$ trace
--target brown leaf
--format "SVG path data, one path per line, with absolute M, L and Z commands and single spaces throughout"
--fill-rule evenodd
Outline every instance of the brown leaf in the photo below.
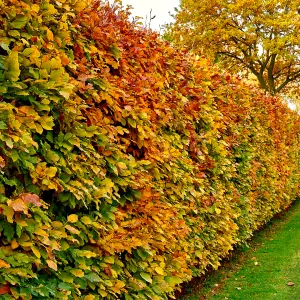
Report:
M 34 205 L 39 207 L 43 205 L 42 204 L 40 201 L 40 197 L 37 195 L 35 194 L 25 193 L 21 195 L 21 199 L 26 203 L 32 203 Z

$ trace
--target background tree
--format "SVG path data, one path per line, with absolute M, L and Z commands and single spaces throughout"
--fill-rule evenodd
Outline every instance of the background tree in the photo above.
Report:
M 174 42 L 187 47 L 201 53 L 208 54 L 227 67 L 237 70 L 244 70 L 251 71 L 257 78 L 261 87 L 272 94 L 280 93 L 291 83 L 295 84 L 300 78 L 300 40 L 299 36 L 300 20 L 300 0 L 294 0 L 288 1 L 282 0 L 182 0 L 180 8 L 177 13 L 176 20 L 168 34 Z

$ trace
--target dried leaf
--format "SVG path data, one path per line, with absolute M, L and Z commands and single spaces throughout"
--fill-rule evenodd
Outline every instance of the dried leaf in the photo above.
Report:
M 25 193 L 23 194 L 21 194 L 20 197 L 25 203 L 29 203 L 33 204 L 33 205 L 38 207 L 42 206 L 42 202 L 41 204 L 39 196 L 35 194 Z

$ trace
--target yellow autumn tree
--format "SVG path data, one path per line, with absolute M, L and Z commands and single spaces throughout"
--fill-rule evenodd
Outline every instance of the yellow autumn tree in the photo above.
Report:
M 272 94 L 282 92 L 292 83 L 299 81 L 300 75 L 300 40 L 299 36 L 300 20 L 300 0 L 294 0 L 192 0 L 182 0 L 176 16 L 176 21 L 170 28 L 170 37 L 176 43 L 200 53 L 208 55 L 228 68 L 236 70 L 247 70 L 255 75 L 261 87 Z

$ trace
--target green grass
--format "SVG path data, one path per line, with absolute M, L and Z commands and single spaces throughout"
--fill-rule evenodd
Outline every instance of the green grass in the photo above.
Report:
M 204 281 L 195 280 L 190 284 L 184 288 L 184 293 L 178 299 L 184 300 L 215 299 L 244 300 L 295 300 L 300 299 L 300 200 L 298 200 L 287 213 L 269 223 L 266 228 L 257 233 L 249 244 L 251 248 L 245 247 L 240 247 L 229 261 L 225 262 L 223 267 L 216 271 L 209 274 Z M 293 286 L 288 285 L 289 282 L 294 282 Z

